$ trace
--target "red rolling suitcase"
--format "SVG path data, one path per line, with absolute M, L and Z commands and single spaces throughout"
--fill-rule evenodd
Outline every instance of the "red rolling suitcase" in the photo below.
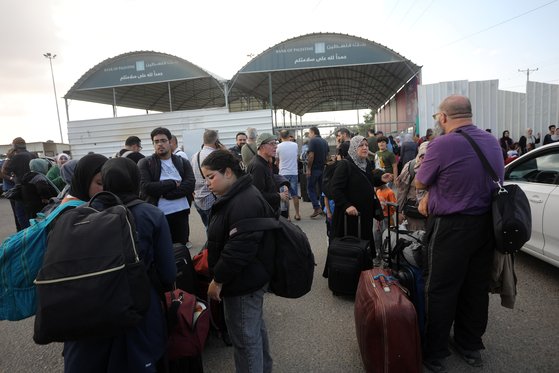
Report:
M 375 268 L 361 273 L 356 295 L 354 313 L 357 338 L 364 367 L 366 372 L 404 372 L 408 373 L 422 372 L 422 360 L 421 345 L 416 310 L 405 293 L 404 289 L 392 275 L 392 271 L 388 269 Z

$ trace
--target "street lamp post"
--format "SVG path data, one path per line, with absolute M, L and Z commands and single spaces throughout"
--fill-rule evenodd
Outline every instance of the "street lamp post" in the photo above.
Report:
M 54 74 L 53 70 L 52 61 L 56 56 L 54 53 L 54 55 L 49 52 L 42 55 L 46 58 L 49 59 L 50 66 L 53 85 L 55 100 L 56 107 L 58 120 L 60 135 L 61 143 L 63 143 L 63 139 L 61 122 L 60 117 L 58 104 Z

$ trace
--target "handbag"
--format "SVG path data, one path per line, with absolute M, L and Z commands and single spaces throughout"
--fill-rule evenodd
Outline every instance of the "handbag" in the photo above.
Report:
M 210 277 L 208 261 L 208 251 L 207 247 L 204 247 L 201 251 L 192 258 L 193 263 L 195 272 L 206 277 Z
M 402 211 L 405 216 L 410 218 L 417 219 L 426 219 L 426 216 L 422 215 L 418 210 L 417 201 L 413 199 L 407 199 L 404 204 L 402 208 Z
M 22 200 L 22 188 L 21 184 L 17 184 L 12 188 L 4 192 L 3 195 L 6 198 L 12 200 Z
M 165 294 L 167 316 L 168 334 L 167 353 L 169 360 L 173 361 L 181 358 L 199 356 L 203 351 L 210 327 L 210 315 L 207 303 L 191 294 L 181 289 L 176 289 Z
M 479 147 L 469 135 L 459 130 L 457 132 L 464 136 L 472 146 L 482 163 L 485 169 L 493 181 L 498 187 L 492 197 L 492 218 L 494 230 L 495 246 L 498 251 L 504 254 L 509 254 L 519 251 L 524 244 L 530 240 L 532 228 L 531 208 L 528 200 L 525 194 L 519 186 L 515 184 L 505 185 L 498 177 Z

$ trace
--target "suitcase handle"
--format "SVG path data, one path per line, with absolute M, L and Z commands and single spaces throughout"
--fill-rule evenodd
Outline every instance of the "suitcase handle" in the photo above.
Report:
M 392 228 L 395 229 L 396 239 L 396 244 L 399 239 L 398 219 L 399 211 L 399 206 L 397 203 L 389 202 L 385 202 L 388 209 L 387 226 L 387 237 L 388 243 L 387 247 L 388 251 L 388 264 L 389 268 L 392 268 L 392 260 L 393 250 L 391 238 L 391 216 L 390 212 L 393 207 L 395 211 L 395 226 Z M 396 268 L 399 268 L 400 263 L 398 257 L 396 259 Z
M 358 216 L 357 214 L 358 220 L 358 232 L 357 237 L 360 238 L 361 238 L 361 215 L 358 211 Z M 346 236 L 348 235 L 347 230 L 347 216 L 348 216 L 347 212 L 345 213 L 344 214 L 344 236 Z

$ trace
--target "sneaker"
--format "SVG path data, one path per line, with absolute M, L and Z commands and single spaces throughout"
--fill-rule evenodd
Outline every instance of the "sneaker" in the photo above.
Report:
M 442 363 L 442 360 L 438 359 L 424 359 L 423 361 L 423 365 L 429 370 L 436 373 L 446 373 L 448 372 Z
M 309 216 L 312 218 L 314 218 L 320 215 L 321 215 L 322 211 L 319 209 L 315 209 L 312 215 Z
M 468 350 L 464 349 L 457 343 L 453 337 L 449 337 L 449 342 L 450 346 L 454 349 L 467 364 L 473 367 L 483 367 L 483 362 L 481 356 L 480 350 Z

